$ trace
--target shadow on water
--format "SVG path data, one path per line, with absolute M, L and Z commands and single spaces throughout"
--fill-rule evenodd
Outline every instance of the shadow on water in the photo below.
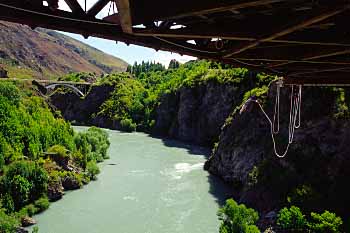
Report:
M 165 146 L 170 147 L 186 149 L 189 154 L 196 155 L 203 155 L 207 158 L 209 158 L 211 151 L 212 150 L 208 147 L 200 146 L 184 142 L 179 141 L 174 139 L 158 137 L 151 135 L 148 136 L 150 137 L 162 140 L 162 142 Z
M 232 186 L 231 185 L 226 183 L 221 179 L 218 177 L 211 174 L 209 174 L 208 177 L 208 182 L 210 185 L 209 193 L 215 198 L 217 203 L 221 206 L 223 206 L 224 205 L 226 200 L 230 198 L 232 198 L 233 194 L 234 191 Z

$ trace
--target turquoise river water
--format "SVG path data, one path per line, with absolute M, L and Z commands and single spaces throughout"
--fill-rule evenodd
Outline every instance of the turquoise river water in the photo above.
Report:
M 122 133 L 118 131 L 107 130 L 110 136 L 111 145 L 109 151 L 110 159 L 100 164 L 101 170 L 97 180 L 78 190 L 67 193 L 61 200 L 51 204 L 50 208 L 42 214 L 35 216 L 40 233 L 155 233 L 213 233 L 218 232 L 219 222 L 216 215 L 219 205 L 223 202 L 229 191 L 217 178 L 211 176 L 203 169 L 203 165 L 209 152 L 208 149 L 191 146 L 175 141 L 154 138 L 142 133 Z M 87 129 L 84 127 L 74 127 L 78 131 Z

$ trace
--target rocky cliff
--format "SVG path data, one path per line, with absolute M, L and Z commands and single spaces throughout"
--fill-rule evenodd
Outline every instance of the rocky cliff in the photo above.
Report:
M 61 111 L 62 116 L 67 120 L 82 125 L 94 125 L 99 127 L 110 128 L 114 128 L 111 122 L 106 119 L 103 119 L 99 117 L 93 117 L 98 113 L 103 102 L 107 100 L 114 88 L 114 86 L 108 85 L 102 85 L 100 86 L 92 86 L 88 94 L 85 98 L 81 98 L 72 92 L 58 92 L 51 96 L 50 101 L 57 109 Z
M 183 87 L 175 93 L 163 96 L 160 104 L 157 110 L 156 124 L 153 130 L 154 133 L 201 145 L 212 146 L 217 141 L 220 134 L 221 128 L 227 118 L 235 106 L 241 102 L 244 93 L 248 87 L 231 84 L 224 85 L 216 82 L 207 82 L 209 83 L 199 85 L 192 88 L 187 87 Z
M 218 141 L 222 126 L 229 115 L 237 104 L 241 103 L 244 93 L 252 87 L 248 85 L 230 84 L 221 84 L 214 81 L 192 87 L 183 87 L 174 93 L 166 94 L 161 98 L 159 106 L 156 109 L 155 124 L 151 132 L 155 135 L 173 138 L 195 144 L 207 146 L 211 146 Z M 97 114 L 100 110 L 100 106 L 107 100 L 114 87 L 109 85 L 103 85 L 99 86 L 93 86 L 88 95 L 83 100 L 72 93 L 57 93 L 51 97 L 51 103 L 61 111 L 64 118 L 77 124 L 90 125 L 114 129 L 120 129 L 119 122 L 113 121 Z
M 301 117 L 302 121 L 300 129 L 296 129 L 293 143 L 286 157 L 281 160 L 274 155 L 270 131 L 270 126 L 257 105 L 249 106 L 249 112 L 241 114 L 237 111 L 231 114 L 221 132 L 219 143 L 214 149 L 212 155 L 206 164 L 206 168 L 212 173 L 222 177 L 225 181 L 233 184 L 236 188 L 239 200 L 265 213 L 288 204 L 295 204 L 311 210 L 317 210 L 330 209 L 344 215 L 349 208 L 350 198 L 350 192 L 346 184 L 347 177 L 350 177 L 349 167 L 350 163 L 350 126 L 348 118 L 349 95 L 348 91 L 338 90 L 327 88 L 305 88 L 303 92 Z M 277 148 L 280 153 L 285 149 L 288 138 L 289 111 L 290 107 L 289 100 L 290 87 L 284 87 L 281 94 L 281 132 L 276 138 Z M 275 98 L 275 84 L 269 90 L 264 107 L 271 118 L 272 117 Z

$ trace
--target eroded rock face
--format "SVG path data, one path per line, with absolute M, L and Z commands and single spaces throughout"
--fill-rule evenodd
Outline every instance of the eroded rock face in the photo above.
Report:
M 8 73 L 5 69 L 0 66 L 0 78 L 8 78 Z
M 72 190 L 79 189 L 81 186 L 81 184 L 75 177 L 71 176 L 67 176 L 63 178 L 62 179 L 62 185 L 65 190 Z
M 221 84 L 214 82 L 210 82 L 191 88 L 185 87 L 181 88 L 177 93 L 169 94 L 163 97 L 160 105 L 157 110 L 156 124 L 153 131 L 155 133 L 163 136 L 167 136 L 200 145 L 212 146 L 217 140 L 221 130 L 221 126 L 224 124 L 225 120 L 236 105 L 240 104 L 242 97 L 245 92 L 244 88 L 236 86 L 232 84 Z
M 55 94 L 51 97 L 51 101 L 54 106 L 61 111 L 64 118 L 69 121 L 76 122 L 79 124 L 95 125 L 101 127 L 107 127 L 112 126 L 112 122 L 106 121 L 106 119 L 99 119 L 101 118 L 93 119 L 92 116 L 93 114 L 99 112 L 101 106 L 105 100 L 107 100 L 114 88 L 108 85 L 104 85 L 102 86 L 93 86 L 86 98 L 82 99 L 73 93 L 67 93 L 63 94 L 59 93 Z
M 327 203 L 340 214 L 345 213 L 348 206 L 341 203 L 350 203 L 350 192 L 346 187 L 346 182 L 350 177 L 350 171 L 345 168 L 350 166 L 350 122 L 340 106 L 339 93 L 328 88 L 305 88 L 303 92 L 301 120 L 301 127 L 295 131 L 294 140 L 286 157 L 282 159 L 277 158 L 274 153 L 269 124 L 256 104 L 249 111 L 240 115 L 238 112 L 231 115 L 232 119 L 226 124 L 221 133 L 219 143 L 205 167 L 212 173 L 221 177 L 226 181 L 234 184 L 239 195 L 239 200 L 265 213 L 279 208 L 285 204 L 287 195 L 292 196 L 293 190 L 304 185 L 311 187 L 311 195 L 322 196 L 312 202 L 307 200 L 299 204 L 314 210 L 328 208 L 321 203 Z M 280 153 L 285 150 L 288 134 L 289 113 L 290 107 L 289 96 L 290 88 L 282 88 L 281 99 L 281 119 L 280 134 L 276 137 L 277 149 Z M 268 91 L 267 103 L 264 107 L 268 115 L 272 118 L 275 98 L 275 86 Z M 345 91 L 344 105 L 350 99 L 349 91 Z M 256 181 L 251 180 L 256 170 Z M 322 200 L 325 196 L 328 200 Z
M 22 227 L 18 227 L 16 230 L 16 233 L 28 233 L 30 232 L 26 229 Z
M 57 183 L 49 184 L 47 194 L 50 201 L 56 201 L 62 198 L 64 194 L 64 190 L 62 185 L 61 182 L 55 182 Z
M 33 218 L 26 216 L 21 219 L 21 223 L 23 227 L 29 227 L 27 226 L 35 225 L 37 223 Z

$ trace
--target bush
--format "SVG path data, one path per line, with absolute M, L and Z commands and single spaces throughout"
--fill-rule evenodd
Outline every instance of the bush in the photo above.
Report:
M 86 170 L 87 170 L 87 174 L 90 179 L 92 180 L 96 180 L 97 178 L 97 176 L 100 172 L 100 170 L 95 161 L 91 161 L 89 162 L 88 162 Z
M 259 218 L 258 214 L 254 209 L 248 208 L 243 204 L 238 205 L 232 198 L 226 201 L 225 206 L 219 209 L 218 213 L 219 219 L 221 223 L 219 231 L 221 233 L 260 233 L 259 229 L 255 225 Z
M 24 209 L 24 212 L 30 217 L 31 217 L 36 214 L 38 210 L 33 204 L 31 204 L 27 205 Z
M 295 232 L 304 232 L 307 226 L 307 221 L 299 208 L 294 206 L 292 206 L 288 209 L 286 207 L 279 211 L 277 222 L 277 226 L 278 225 L 285 230 L 289 230 Z
M 18 105 L 21 99 L 20 91 L 19 90 L 14 84 L 7 82 L 1 82 L 0 85 L 0 96 L 2 96 L 8 99 L 12 104 L 17 105 Z
M 20 225 L 19 221 L 14 217 L 6 215 L 6 214 L 3 209 L 0 209 L 0 232 L 3 233 L 12 233 L 16 232 L 16 228 Z
M 46 171 L 36 163 L 27 161 L 19 161 L 13 163 L 9 165 L 7 170 L 2 177 L 1 182 L 1 190 L 11 196 L 14 202 L 15 210 L 18 210 L 28 203 L 36 200 L 40 197 L 46 194 L 48 181 L 48 175 Z
M 311 212 L 311 219 L 309 225 L 310 228 L 312 232 L 319 233 L 336 233 L 340 232 L 339 228 L 343 223 L 341 218 L 336 216 L 337 215 L 328 211 L 323 212 L 325 213 L 319 214 Z
M 48 199 L 47 197 L 43 197 L 34 202 L 34 206 L 37 208 L 37 212 L 35 213 L 39 213 L 42 212 L 47 209 L 48 209 L 50 204 Z
M 136 124 L 131 121 L 133 120 L 129 119 L 124 119 L 120 121 L 121 129 L 122 130 L 128 132 L 132 132 L 136 131 Z
M 49 153 L 55 154 L 51 156 L 53 156 L 53 157 L 57 156 L 57 159 L 60 160 L 64 160 L 69 159 L 70 155 L 69 157 L 68 151 L 64 146 L 60 145 L 55 145 L 51 147 L 46 151 Z

